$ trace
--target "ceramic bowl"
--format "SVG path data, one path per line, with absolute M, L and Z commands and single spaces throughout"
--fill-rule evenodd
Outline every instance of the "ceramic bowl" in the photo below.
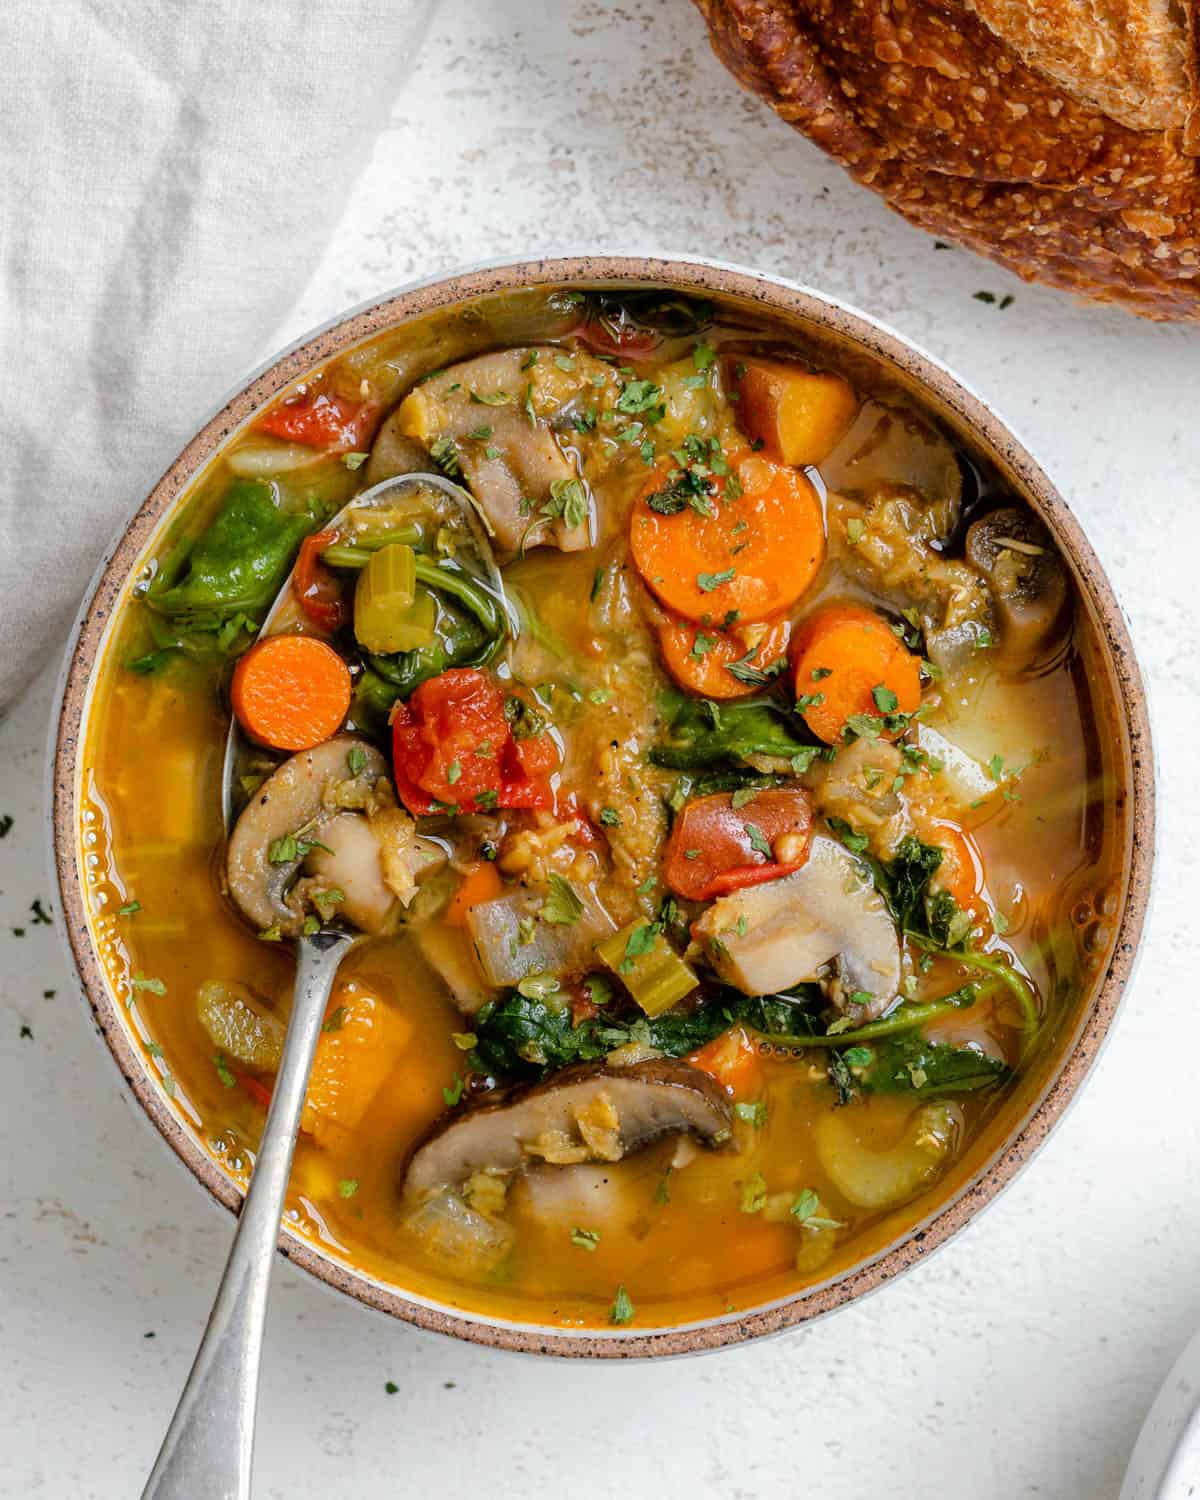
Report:
M 491 1346 L 554 1355 L 613 1358 L 690 1353 L 734 1344 L 801 1324 L 875 1290 L 946 1242 L 1002 1190 L 1042 1144 L 1080 1087 L 1096 1059 L 1132 969 L 1149 897 L 1154 825 L 1154 774 L 1145 695 L 1122 612 L 1095 554 L 1061 495 L 994 410 L 932 358 L 874 320 L 813 290 L 731 266 L 687 259 L 604 256 L 513 262 L 455 274 L 407 288 L 339 319 L 281 354 L 244 384 L 186 445 L 106 554 L 81 613 L 65 664 L 61 706 L 52 747 L 52 838 L 62 915 L 69 947 L 96 1024 L 137 1103 L 192 1175 L 228 1210 L 237 1210 L 241 1193 L 153 1079 L 96 954 L 80 830 L 80 756 L 94 681 L 113 616 L 138 565 L 192 478 L 243 423 L 312 367 L 391 326 L 413 318 L 529 287 L 668 288 L 712 299 L 786 326 L 845 360 L 863 362 L 913 394 L 970 448 L 983 455 L 1048 524 L 1075 577 L 1083 609 L 1091 616 L 1100 671 L 1115 709 L 1115 762 L 1124 789 L 1116 810 L 1118 847 L 1124 850 L 1124 878 L 1111 949 L 1079 1006 L 1002 1114 L 1005 1128 L 951 1178 L 934 1211 L 870 1257 L 820 1285 L 752 1310 L 678 1327 L 642 1332 L 575 1331 L 501 1321 L 442 1306 L 357 1272 L 285 1226 L 279 1248 L 295 1263 L 350 1298 L 418 1326 Z

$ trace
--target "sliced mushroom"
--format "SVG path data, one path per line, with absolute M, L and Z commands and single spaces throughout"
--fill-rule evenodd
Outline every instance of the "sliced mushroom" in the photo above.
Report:
M 836 973 L 826 989 L 832 1001 L 859 1022 L 875 1018 L 887 1010 L 899 991 L 901 972 L 899 937 L 885 904 L 864 869 L 840 843 L 820 835 L 813 839 L 808 864 L 791 876 L 718 899 L 692 928 L 693 936 L 705 945 L 720 978 L 751 995 L 776 993 L 800 982 L 821 980 L 832 963 Z
M 903 764 L 901 752 L 886 740 L 855 739 L 850 745 L 840 749 L 832 760 L 816 760 L 806 778 L 817 810 L 827 818 L 840 818 L 869 838 L 871 851 L 879 859 L 892 859 L 896 847 L 906 834 L 912 832 L 912 821 L 906 803 L 894 789 Z
M 1062 638 L 1068 615 L 1068 585 L 1065 567 L 1050 532 L 1028 508 L 1015 506 L 998 509 L 974 522 L 967 531 L 965 549 L 968 560 L 986 579 L 994 599 L 1002 653 L 1012 664 L 1023 666 L 1035 661 Z
M 365 487 L 369 488 L 388 479 L 404 474 L 431 472 L 431 461 L 428 452 L 419 443 L 403 435 L 399 426 L 399 408 L 382 425 L 371 448 L 365 475 Z
M 568 1068 L 547 1081 L 442 1118 L 408 1160 L 402 1179 L 406 1197 L 421 1199 L 439 1189 L 457 1189 L 478 1171 L 509 1172 L 543 1162 L 553 1165 L 619 1160 L 670 1133 L 687 1132 L 712 1149 L 725 1145 L 731 1138 L 730 1106 L 719 1086 L 707 1075 L 677 1060 L 656 1060 L 616 1070 L 601 1062 Z
M 551 543 L 568 552 L 590 546 L 590 528 L 586 518 L 571 525 L 565 516 L 530 528 L 542 507 L 553 498 L 552 487 L 580 478 L 555 437 L 551 422 L 563 418 L 586 389 L 595 392 L 617 379 L 610 367 L 585 354 L 566 355 L 553 347 L 508 349 L 453 365 L 411 391 L 381 432 L 417 441 L 444 463 L 452 455 L 494 530 L 497 551 L 514 554 L 525 539 L 528 544 Z
M 354 925 L 371 934 L 391 930 L 399 919 L 401 906 L 411 900 L 418 877 L 444 862 L 444 852 L 434 842 L 417 837 L 408 815 L 395 807 L 382 755 L 357 737 L 342 735 L 290 758 L 256 791 L 235 825 L 227 850 L 226 877 L 230 895 L 250 923 L 263 930 L 277 927 L 281 933 L 295 933 L 302 925 L 307 903 L 320 910 L 326 892 L 341 893 L 332 905 Z M 290 835 L 298 845 L 291 858 L 279 857 Z M 396 824 L 405 819 L 404 839 Z M 303 866 L 308 872 L 303 881 L 297 879 Z M 357 769 L 349 765 L 353 750 Z

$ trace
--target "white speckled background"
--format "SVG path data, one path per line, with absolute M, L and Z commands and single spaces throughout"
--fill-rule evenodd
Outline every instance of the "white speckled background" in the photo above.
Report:
M 809 282 L 884 318 L 937 354 L 1001 408 L 1054 475 L 1088 528 L 1128 608 L 1154 700 L 1163 793 L 1157 901 L 1140 971 L 1111 1044 L 1083 1098 L 1029 1172 L 956 1242 L 870 1302 L 774 1343 L 667 1366 L 585 1368 L 500 1357 L 419 1336 L 336 1299 L 279 1263 L 266 1360 L 255 1494 L 292 1499 L 449 1495 L 485 1484 L 495 1497 L 782 1497 L 947 1496 L 1113 1498 L 1151 1392 L 1200 1318 L 1200 964 L 1196 739 L 1200 726 L 1195 577 L 1200 545 L 1200 357 L 1195 330 L 1159 328 L 1028 287 L 962 252 L 942 251 L 885 210 L 726 78 L 686 0 L 443 2 L 328 254 L 277 341 L 408 278 L 490 256 L 563 247 L 670 249 L 732 259 Z M 189 1364 L 232 1227 L 137 1119 L 89 1028 L 51 929 L 31 922 L 30 901 L 45 895 L 41 766 L 53 685 L 47 676 L 0 730 L 0 811 L 16 821 L 0 844 L 0 1434 L 0 1495 L 110 1499 L 137 1494 Z M 973 299 L 979 289 L 1015 297 L 1005 312 Z

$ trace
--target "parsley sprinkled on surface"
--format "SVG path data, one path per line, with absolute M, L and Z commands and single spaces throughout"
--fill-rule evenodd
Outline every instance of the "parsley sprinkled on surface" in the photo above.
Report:
M 458 1105 L 462 1098 L 465 1086 L 462 1077 L 456 1073 L 453 1084 L 442 1088 L 442 1097 L 447 1108 L 452 1108 Z
M 600 811 L 599 820 L 602 825 L 612 827 L 620 826 L 621 820 L 620 815 L 617 810 L 611 807 L 605 807 Z
M 130 916 L 135 914 L 141 910 L 141 904 L 139 900 L 134 899 L 121 906 L 118 910 L 118 915 L 125 916 Z
M 736 570 L 731 567 L 720 572 L 714 573 L 699 573 L 696 580 L 698 588 L 703 592 L 712 592 L 722 585 L 733 580 L 736 575 Z
M 635 1315 L 635 1307 L 624 1285 L 618 1287 L 616 1295 L 610 1309 L 609 1317 L 612 1324 L 623 1325 L 632 1321 Z
M 228 1060 L 223 1052 L 218 1051 L 214 1054 L 213 1061 L 219 1078 L 223 1086 L 228 1089 L 236 1086 L 238 1080 L 229 1065 Z
M 344 1199 L 348 1199 L 356 1194 L 359 1187 L 359 1179 L 349 1178 L 340 1180 L 338 1186 L 339 1195 Z
M 752 849 L 769 859 L 773 857 L 771 847 L 764 833 L 757 825 L 747 822 L 744 827 L 750 842 Z
M 166 987 L 164 982 L 160 979 L 146 976 L 139 972 L 133 975 L 130 981 L 132 989 L 136 991 L 145 991 L 159 996 L 166 995 Z
M 570 1234 L 571 1243 L 580 1248 L 593 1253 L 597 1248 L 601 1237 L 597 1231 L 584 1229 L 576 1227 L 572 1227 Z
M 767 1184 L 761 1173 L 756 1173 L 741 1183 L 740 1192 L 740 1211 L 745 1214 L 755 1214 L 762 1211 L 767 1201 Z
M 757 1129 L 762 1127 L 766 1123 L 768 1116 L 768 1104 L 762 1100 L 752 1102 L 738 1102 L 734 1107 L 734 1113 L 736 1117 L 747 1122 Z
M 896 693 L 885 685 L 881 683 L 872 688 L 872 696 L 876 706 L 881 713 L 891 713 L 897 710 L 899 701 Z
M 553 872 L 548 879 L 549 892 L 539 912 L 541 919 L 552 925 L 573 925 L 583 913 L 583 902 L 571 884 L 559 874 Z

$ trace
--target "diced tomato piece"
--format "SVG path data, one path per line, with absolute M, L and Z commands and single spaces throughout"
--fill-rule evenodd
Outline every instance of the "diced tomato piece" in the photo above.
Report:
M 406 704 L 398 704 L 393 711 L 393 759 L 397 790 L 410 811 L 419 816 L 430 813 L 435 802 L 480 811 L 498 805 L 502 788 L 502 760 L 509 738 L 500 689 L 488 675 L 473 668 L 453 668 L 421 684 Z
M 301 545 L 292 577 L 292 591 L 305 615 L 322 629 L 332 633 L 341 627 L 346 617 L 341 585 L 335 574 L 320 562 L 321 553 L 338 539 L 335 531 L 324 531 L 305 538 Z
M 808 858 L 812 818 L 811 803 L 802 788 L 763 789 L 735 808 L 730 793 L 717 793 L 688 802 L 677 817 L 667 846 L 664 881 L 673 892 L 688 899 L 703 900 L 786 875 L 799 868 Z
M 363 450 L 367 444 L 379 410 L 373 403 L 356 403 L 339 396 L 309 391 L 275 406 L 256 421 L 256 428 L 284 440 L 337 453 Z
M 592 315 L 573 331 L 577 340 L 596 354 L 634 359 L 648 358 L 661 343 L 661 336 L 653 330 L 641 328 L 619 316 Z
M 552 737 L 547 732 L 525 738 L 513 738 L 512 743 L 512 752 L 517 768 L 526 775 L 533 778 L 544 777 L 557 768 L 559 763 L 558 749 Z
M 237 1074 L 238 1082 L 247 1094 L 259 1107 L 265 1111 L 269 1108 L 274 1090 L 258 1078 L 248 1074 Z

